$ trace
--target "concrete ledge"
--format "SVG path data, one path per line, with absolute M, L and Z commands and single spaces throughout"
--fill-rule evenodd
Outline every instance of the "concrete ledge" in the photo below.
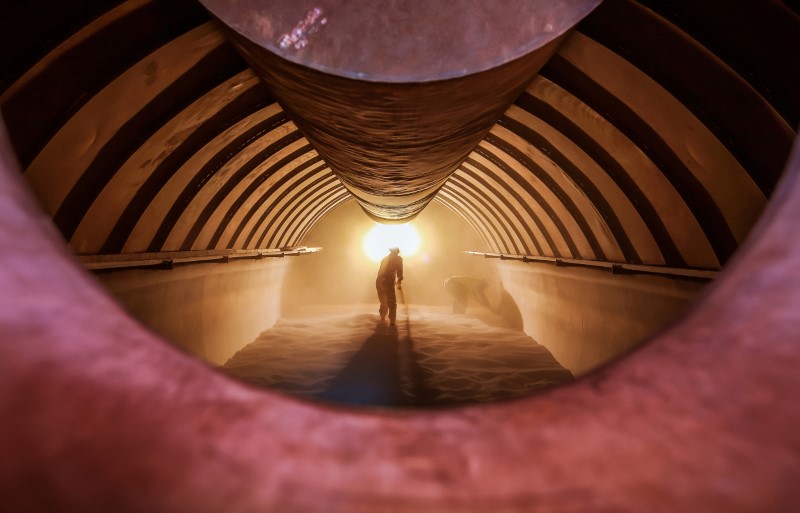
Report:
M 718 270 L 687 268 L 678 268 L 665 266 L 633 264 L 605 261 L 572 259 L 542 256 L 496 253 L 472 251 L 465 251 L 466 254 L 496 259 L 517 261 L 525 263 L 545 263 L 557 266 L 568 266 L 604 269 L 616 274 L 626 273 L 631 274 L 650 274 L 681 278 L 695 279 L 707 281 L 715 279 L 720 274 Z
M 275 257 L 296 256 L 320 252 L 323 248 L 310 248 L 303 246 L 288 248 L 248 250 L 211 250 L 147 253 L 135 253 L 104 255 L 81 255 L 77 257 L 87 270 L 94 271 L 108 271 L 138 268 L 152 268 L 171 269 L 176 265 L 182 265 L 208 263 L 226 263 L 239 259 L 258 259 L 268 257 Z

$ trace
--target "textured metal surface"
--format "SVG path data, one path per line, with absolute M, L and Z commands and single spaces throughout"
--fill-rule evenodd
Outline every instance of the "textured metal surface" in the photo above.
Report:
M 60 238 L 23 187 L 6 141 L 0 141 L 0 312 L 0 416 L 11 421 L 0 423 L 0 493 L 8 511 L 119 512 L 182 510 L 195 512 L 238 511 L 465 512 L 663 511 L 794 512 L 800 495 L 796 482 L 800 469 L 800 411 L 796 406 L 800 382 L 800 349 L 796 343 L 800 318 L 800 243 L 795 232 L 800 210 L 800 155 L 796 156 L 772 206 L 747 249 L 685 320 L 613 367 L 551 393 L 490 406 L 398 414 L 357 412 L 306 404 L 237 383 L 168 346 L 113 304 L 64 252 Z
M 370 216 L 383 221 L 405 221 L 417 215 L 555 51 L 564 34 L 599 2 L 586 0 L 561 3 L 554 7 L 546 2 L 507 2 L 499 6 L 464 0 L 446 4 L 415 1 L 384 3 L 366 2 L 322 2 L 312 6 L 286 2 L 221 2 L 208 0 L 205 4 L 228 28 L 234 42 L 304 134 Z
M 424 0 L 396 0 L 379 2 L 365 0 L 200 0 L 202 4 L 226 25 L 258 46 L 294 63 L 330 74 L 362 80 L 402 83 L 450 79 L 491 69 L 537 50 L 568 30 L 600 4 L 600 0 L 502 0 L 490 2 L 479 0 L 453 0 L 446 2 L 432 2 Z

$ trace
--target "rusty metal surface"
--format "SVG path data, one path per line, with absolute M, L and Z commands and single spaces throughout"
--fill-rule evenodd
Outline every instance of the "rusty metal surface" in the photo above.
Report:
M 343 77 L 382 82 L 408 82 L 438 80 L 462 76 L 493 68 L 536 50 L 567 31 L 600 4 L 602 0 L 497 0 L 450 0 L 444 3 L 422 0 L 201 0 L 202 4 L 227 26 L 255 44 L 294 63 Z
M 383 2 L 329 0 L 312 3 L 206 0 L 204 5 L 228 27 L 228 34 L 303 133 L 372 218 L 388 222 L 409 220 L 422 210 L 446 180 L 483 137 L 553 53 L 568 30 L 600 2 L 592 0 L 562 2 L 556 5 L 543 1 L 478 2 L 465 0 L 445 3 L 410 0 Z

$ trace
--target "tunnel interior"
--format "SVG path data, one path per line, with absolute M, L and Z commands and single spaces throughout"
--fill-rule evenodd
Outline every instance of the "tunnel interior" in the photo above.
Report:
M 283 318 L 297 317 L 306 308 L 353 306 L 375 316 L 374 264 L 363 258 L 361 237 L 385 213 L 389 221 L 411 214 L 423 235 L 421 254 L 407 258 L 406 292 L 411 304 L 447 310 L 452 300 L 441 285 L 448 276 L 467 275 L 487 280 L 491 305 L 471 307 L 503 328 L 520 331 L 547 350 L 575 378 L 625 354 L 673 321 L 720 271 L 746 239 L 779 181 L 798 127 L 797 12 L 790 3 L 752 0 L 728 9 L 722 1 L 676 2 L 617 0 L 583 2 L 585 19 L 559 33 L 539 68 L 521 57 L 510 60 L 531 73 L 498 117 L 495 98 L 467 80 L 462 106 L 485 106 L 496 118 L 443 177 L 436 165 L 411 152 L 401 164 L 424 170 L 425 186 L 392 174 L 387 180 L 394 189 L 358 188 L 348 169 L 370 174 L 330 149 L 307 113 L 321 107 L 300 105 L 280 79 L 265 79 L 250 48 L 195 1 L 83 1 L 63 5 L 45 1 L 3 7 L 3 47 L 16 50 L 3 53 L 0 107 L 24 179 L 76 258 L 135 316 L 154 331 L 215 366 L 221 366 Z M 258 10 L 250 22 L 273 42 L 313 7 L 298 4 L 282 23 Z M 437 132 L 433 127 L 447 119 L 433 117 L 433 123 L 415 125 L 415 139 L 446 145 L 462 136 L 457 125 Z M 330 1 L 324 5 L 327 21 L 296 54 L 301 61 L 346 13 Z M 335 117 L 321 117 L 357 144 L 369 138 Z M 413 207 L 369 207 L 382 197 L 393 200 L 407 192 Z M 337 115 L 363 125 L 362 111 L 348 107 Z M 322 100 L 339 78 L 331 75 L 313 94 Z M 482 38 L 481 24 L 473 25 L 473 38 Z
M 0 494 L 10 511 L 108 512 L 148 511 L 459 512 L 665 511 L 794 512 L 800 496 L 800 410 L 795 406 L 800 385 L 800 238 L 800 148 L 788 153 L 798 125 L 797 2 L 774 0 L 622 0 L 558 2 L 588 9 L 574 28 L 559 35 L 515 0 L 481 3 L 476 14 L 441 11 L 430 20 L 457 61 L 510 19 L 546 30 L 553 51 L 505 109 L 443 180 L 382 195 L 360 189 L 319 137 L 306 138 L 300 112 L 267 85 L 243 41 L 193 0 L 37 0 L 0 6 L 0 394 Z M 512 379 L 502 400 L 489 394 L 442 399 L 439 383 L 468 383 L 476 372 L 430 374 L 436 356 L 429 331 L 453 324 L 469 328 L 457 346 L 497 347 L 499 329 L 528 338 L 516 347 L 527 361 L 550 358 L 550 379 L 570 383 L 539 393 Z M 411 213 L 428 247 L 408 256 L 407 297 L 412 304 L 395 333 L 375 326 L 374 263 L 366 260 L 356 242 L 382 215 L 393 220 Z M 308 333 L 268 359 L 312 363 L 323 373 L 333 366 L 315 359 L 320 341 L 339 351 L 341 367 L 323 389 L 282 390 L 327 401 L 308 401 L 232 379 L 218 369 L 229 361 L 246 368 L 247 349 L 295 327 Z M 248 20 L 275 48 L 294 52 L 295 65 L 336 31 L 338 1 L 284 2 L 283 19 L 265 7 Z M 391 26 L 390 5 L 403 7 L 398 24 L 415 36 L 414 0 L 375 3 L 340 55 L 360 57 L 373 49 L 359 38 Z M 472 300 L 466 314 L 454 315 L 441 280 L 457 273 L 488 280 L 487 305 L 506 299 L 502 316 Z M 328 339 L 327 321 L 345 316 L 361 348 Z M 353 402 L 365 360 L 386 386 Z M 377 398 L 387 404 L 414 408 L 355 409 Z M 395 63 L 384 58 L 368 61 L 379 71 Z M 367 141 L 349 136 L 346 152 Z

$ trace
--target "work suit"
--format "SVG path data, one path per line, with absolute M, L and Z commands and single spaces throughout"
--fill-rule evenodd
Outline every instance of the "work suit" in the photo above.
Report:
M 403 278 L 403 259 L 399 255 L 399 250 L 391 250 L 389 255 L 383 258 L 381 262 L 376 281 L 376 288 L 380 304 L 379 311 L 382 320 L 386 318 L 387 312 L 391 324 L 395 325 L 397 301 L 396 303 L 395 282 L 399 286 Z

